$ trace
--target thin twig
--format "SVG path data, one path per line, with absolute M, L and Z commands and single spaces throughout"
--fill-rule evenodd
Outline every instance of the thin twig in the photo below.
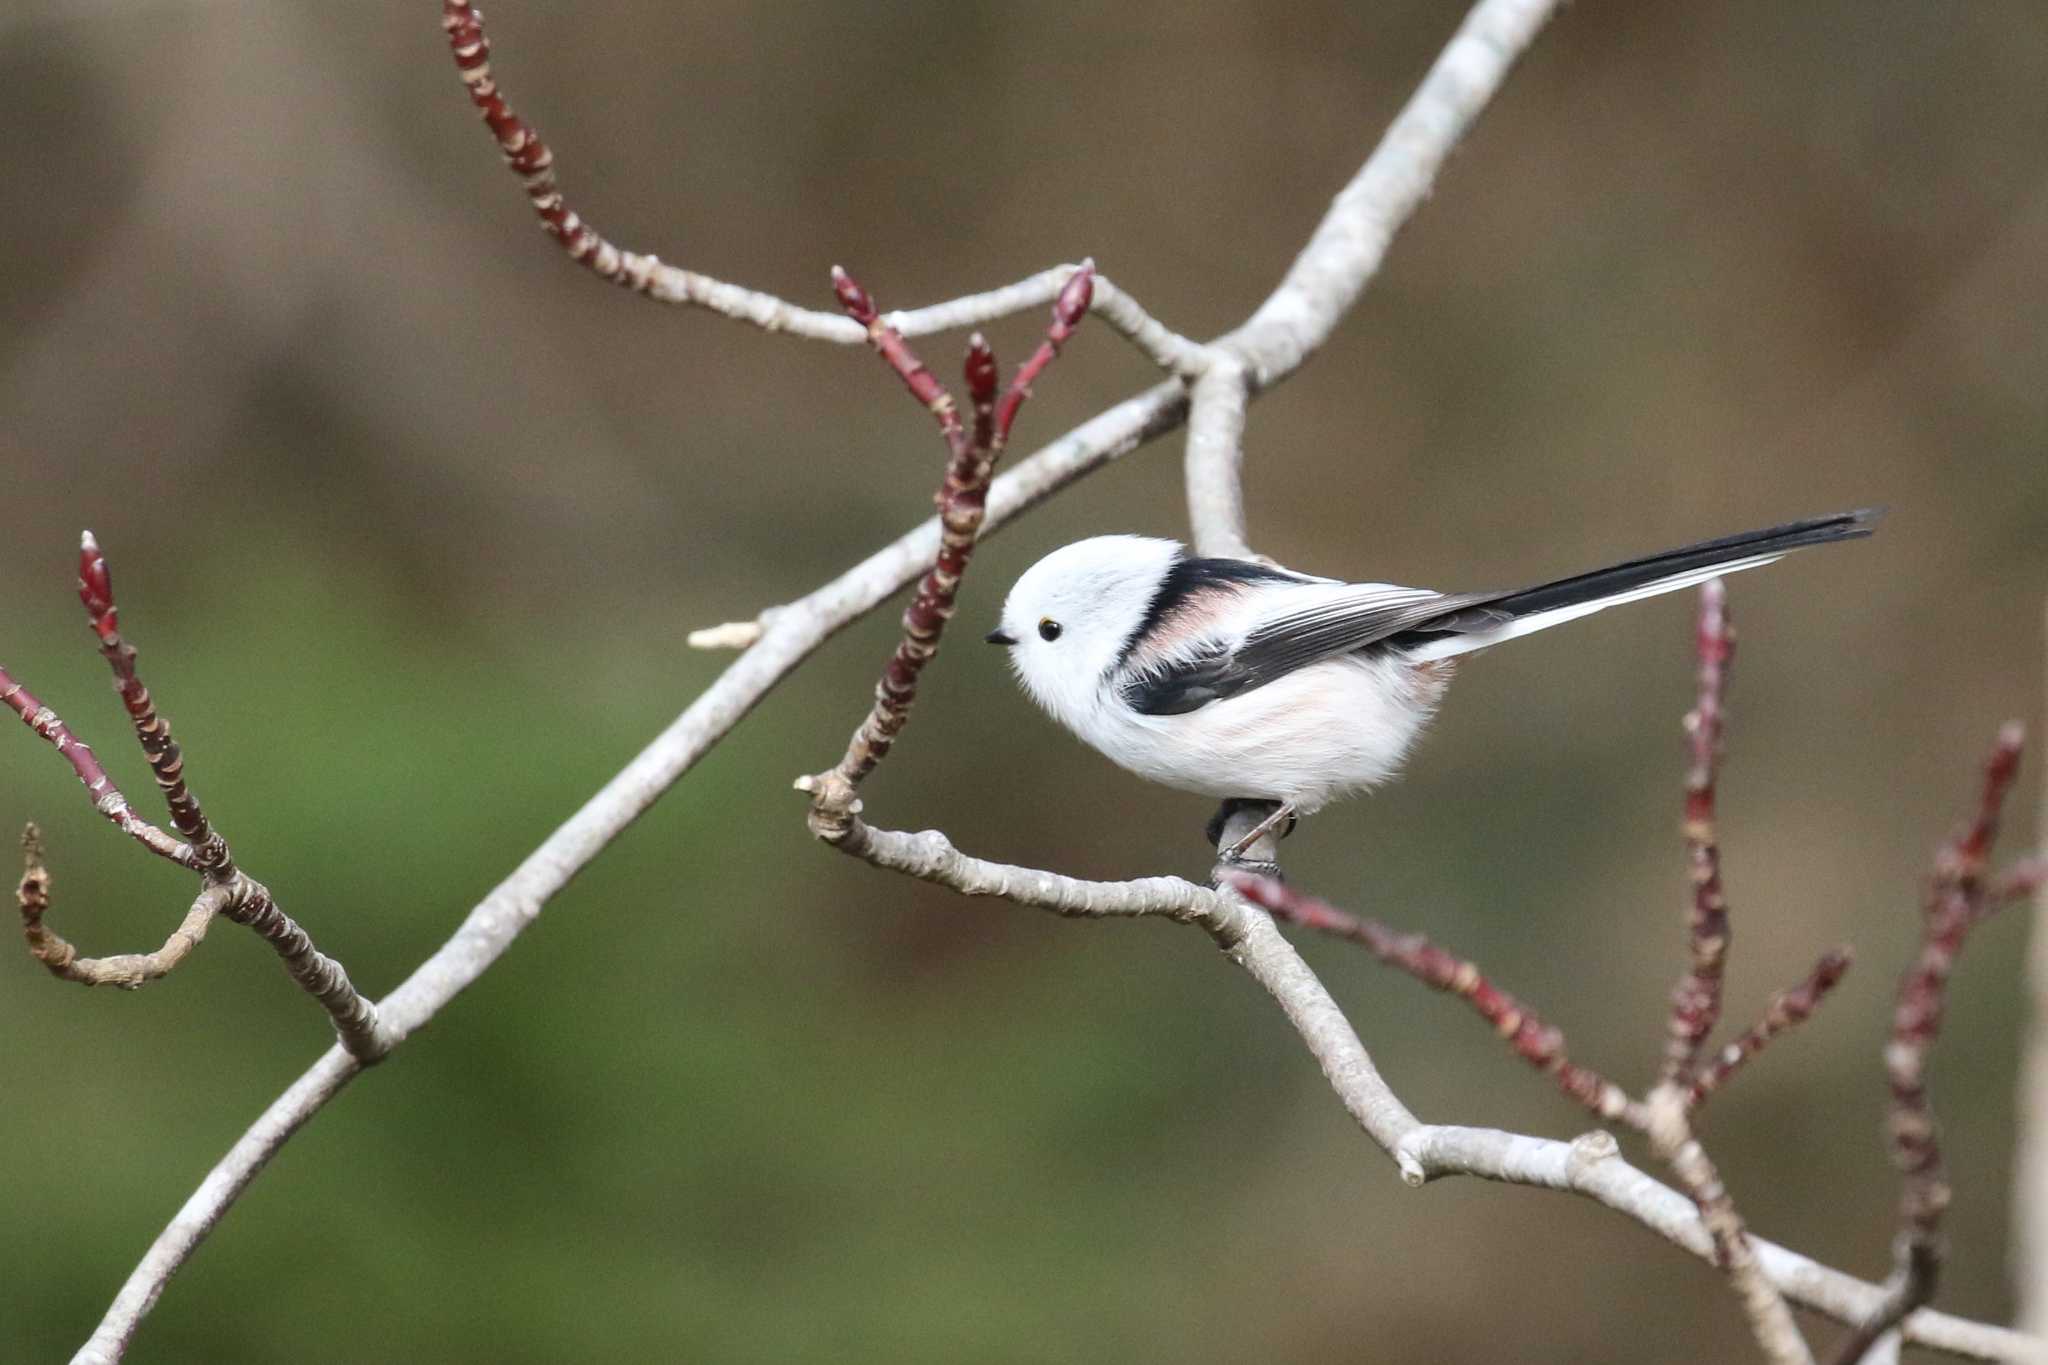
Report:
M 1672 992 L 1666 1049 L 1658 1080 L 1665 1084 L 1685 1084 L 1695 1075 L 1704 1049 L 1721 1015 L 1724 970 L 1730 932 L 1716 833 L 1716 786 L 1723 734 L 1722 694 L 1736 644 L 1723 581 L 1715 578 L 1702 585 L 1696 635 L 1698 663 L 1698 701 L 1684 719 L 1689 755 L 1685 779 L 1684 839 L 1693 891 L 1688 921 L 1689 965 Z
M 834 265 L 830 273 L 835 295 L 847 316 L 862 327 L 869 345 L 902 381 L 913 397 L 932 414 L 954 460 L 966 458 L 970 448 L 952 395 L 915 354 L 899 331 L 883 322 L 868 292 L 841 267 Z M 969 363 L 970 371 L 974 363 L 971 343 Z
M 1927 1065 L 1944 1017 L 1948 984 L 1969 932 L 1986 917 L 1985 864 L 1996 838 L 2002 808 L 2018 770 L 2025 734 L 2017 721 L 2003 726 L 1987 759 L 1974 817 L 1938 849 L 1924 907 L 1920 950 L 1900 981 L 1884 1060 L 1892 1098 L 1886 1129 L 1893 1162 L 1902 1177 L 1893 1270 L 1883 1303 L 1844 1340 L 1835 1358 L 1840 1365 L 1854 1365 L 1905 1314 L 1933 1299 L 1946 1253 L 1940 1226 L 1953 1193 L 1945 1169 L 1938 1128 L 1927 1087 Z
M 1690 1127 L 1688 1091 L 1682 1082 L 1659 1082 L 1643 1101 L 1649 1122 L 1645 1130 L 1654 1152 L 1664 1161 L 1693 1200 L 1715 1248 L 1715 1261 L 1727 1276 L 1745 1310 L 1753 1332 L 1768 1358 L 1779 1365 L 1812 1365 L 1813 1357 L 1795 1322 L 1781 1290 L 1768 1275 L 1727 1186 Z
M 153 853 L 183 867 L 196 868 L 194 849 L 138 815 L 100 764 L 91 747 L 75 736 L 61 718 L 0 667 L 0 701 L 15 711 L 36 735 L 49 742 L 71 767 L 87 791 L 95 809 L 119 829 Z
M 1724 1087 L 1738 1072 L 1782 1034 L 1805 1022 L 1844 976 L 1854 960 L 1852 951 L 1846 944 L 1826 952 L 1799 983 L 1773 997 L 1759 1020 L 1735 1039 L 1721 1048 L 1697 1067 L 1692 1078 L 1688 1098 L 1689 1107 L 1696 1111 L 1712 1093 Z
M 195 868 L 204 873 L 229 866 L 227 844 L 212 831 L 200 803 L 184 781 L 182 752 L 171 731 L 168 721 L 157 712 L 151 695 L 137 673 L 137 651 L 118 631 L 118 608 L 113 591 L 110 567 L 90 529 L 81 536 L 78 590 L 102 654 L 114 675 L 115 687 L 129 716 L 138 742 L 158 784 L 175 827 L 193 847 Z
M 1518 1057 L 1554 1080 L 1563 1094 L 1605 1121 L 1621 1121 L 1638 1130 L 1647 1128 L 1647 1116 L 1622 1088 L 1595 1071 L 1569 1059 L 1564 1034 L 1515 997 L 1495 986 L 1474 962 L 1454 956 L 1419 933 L 1400 933 L 1373 919 L 1346 912 L 1270 877 L 1231 872 L 1225 876 L 1229 886 L 1280 920 L 1361 944 L 1379 961 L 1407 973 L 1429 987 L 1458 997 L 1491 1026 Z
M 962 424 L 953 398 L 896 333 L 883 325 L 868 294 L 840 268 L 833 268 L 834 287 L 846 311 L 867 329 L 874 348 L 935 417 L 950 454 L 935 500 L 939 509 L 940 541 L 930 567 L 902 618 L 902 634 L 877 684 L 874 702 L 835 768 L 799 779 L 796 786 L 812 795 L 810 822 L 814 833 L 829 841 L 842 837 L 857 806 L 857 788 L 889 751 L 908 718 L 922 671 L 936 654 L 983 523 L 990 478 L 1033 380 L 1050 364 L 1088 310 L 1092 292 L 1092 266 L 1085 264 L 1056 299 L 1046 337 L 997 402 L 998 372 L 993 351 L 978 333 L 972 338 L 964 366 L 974 417 L 971 433 Z
M 120 634 L 111 571 L 96 539 L 89 530 L 81 538 L 78 592 L 137 737 L 176 826 L 189 842 L 176 841 L 135 815 L 90 752 L 54 714 L 0 671 L 0 695 L 67 758 L 103 813 L 149 848 L 199 874 L 203 888 L 179 927 L 156 952 L 87 960 L 42 920 L 48 906 L 48 876 L 33 828 L 24 840 L 30 865 L 19 893 L 30 952 L 58 977 L 86 985 L 110 984 L 132 990 L 169 973 L 195 948 L 212 918 L 219 914 L 254 929 L 279 955 L 288 975 L 325 1008 L 345 1048 L 362 1062 L 376 1061 L 391 1044 L 379 1027 L 375 1005 L 353 988 L 342 965 L 319 952 L 303 929 L 278 910 L 268 889 L 238 870 L 226 840 L 214 829 L 184 780 L 182 752 L 139 675 L 136 649 Z
M 556 180 L 553 154 L 532 126 L 508 106 L 496 82 L 481 13 L 466 0 L 444 0 L 442 22 L 458 72 L 508 165 L 519 178 L 542 227 L 573 260 L 604 280 L 655 301 L 697 307 L 771 331 L 849 346 L 866 340 L 861 326 L 833 313 L 804 308 L 767 293 L 735 285 L 615 246 L 570 207 Z M 890 313 L 883 322 L 902 336 L 915 337 L 982 325 L 1052 302 L 1073 276 L 1076 267 L 1062 264 L 1005 287 L 923 308 Z M 1129 293 L 1098 277 L 1098 307 L 1105 322 L 1161 368 L 1174 375 L 1196 375 L 1210 362 L 1210 348 L 1177 334 L 1149 314 Z
M 1715 1260 L 1731 1278 L 1772 1361 L 1809 1363 L 1811 1358 L 1779 1293 L 1764 1272 L 1724 1182 L 1689 1128 L 1685 1092 L 1661 1083 L 1643 1100 L 1632 1099 L 1620 1086 L 1569 1058 L 1565 1036 L 1515 997 L 1495 986 L 1474 963 L 1447 952 L 1420 934 L 1397 933 L 1377 921 L 1339 909 L 1270 878 L 1229 874 L 1229 886 L 1281 919 L 1361 944 L 1379 961 L 1403 971 L 1429 987 L 1461 997 L 1521 1059 L 1553 1079 L 1566 1096 L 1604 1120 L 1620 1122 L 1650 1137 L 1653 1148 L 1693 1197 L 1716 1250 Z
M 169 935 L 162 948 L 148 954 L 124 954 L 101 958 L 83 958 L 69 941 L 48 926 L 45 919 L 51 903 L 51 882 L 38 827 L 30 822 L 23 833 L 24 871 L 16 889 L 25 938 L 31 955 L 58 978 L 89 986 L 106 985 L 132 990 L 169 973 L 199 943 L 227 895 L 225 888 L 209 887 L 203 890 L 177 929 Z

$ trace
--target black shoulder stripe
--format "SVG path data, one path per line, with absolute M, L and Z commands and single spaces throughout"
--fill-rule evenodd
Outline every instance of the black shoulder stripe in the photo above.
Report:
M 1115 666 L 1122 666 L 1138 643 L 1193 596 L 1210 589 L 1262 582 L 1302 583 L 1315 580 L 1251 561 L 1226 558 L 1195 558 L 1182 554 L 1171 566 L 1151 600 L 1143 617 L 1121 646 Z

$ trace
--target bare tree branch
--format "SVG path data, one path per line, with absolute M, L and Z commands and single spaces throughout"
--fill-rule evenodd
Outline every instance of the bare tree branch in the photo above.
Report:
M 1218 940 L 1283 1006 L 1349 1112 L 1399 1166 L 1404 1182 L 1412 1186 L 1455 1175 L 1584 1194 L 1704 1261 L 1716 1262 L 1715 1242 L 1693 1200 L 1622 1160 L 1613 1138 L 1599 1132 L 1568 1142 L 1481 1128 L 1422 1123 L 1389 1090 L 1352 1030 L 1308 967 L 1262 916 L 1229 894 L 1170 876 L 1100 883 L 963 855 L 938 830 L 910 833 L 876 830 L 856 817 L 838 847 L 874 865 L 973 896 L 990 896 L 1075 919 L 1155 918 L 1196 925 Z M 1763 1273 L 1790 1300 L 1838 1321 L 1855 1322 L 1876 1309 L 1884 1290 L 1753 1235 L 1749 1240 Z M 1923 1309 L 1905 1319 L 1909 1341 L 1976 1359 L 2038 1363 L 2045 1343 L 2018 1332 Z
M 1343 188 L 1280 284 L 1246 323 L 1218 342 L 1246 362 L 1254 389 L 1263 389 L 1297 369 L 1349 312 L 1363 288 L 1376 274 L 1395 235 L 1427 197 L 1447 158 L 1557 7 L 1556 0 L 1482 0 L 1476 3 L 1359 172 Z
M 1684 718 L 1690 756 L 1686 772 L 1684 834 L 1693 895 L 1689 920 L 1690 964 L 1672 994 L 1669 1035 L 1659 1081 L 1671 1084 L 1696 1073 L 1702 1049 L 1720 1020 L 1724 968 L 1731 930 L 1721 882 L 1715 820 L 1716 784 L 1723 735 L 1722 696 L 1726 672 L 1734 656 L 1735 635 L 1725 607 L 1726 585 L 1717 578 L 1702 585 L 1696 644 L 1699 661 L 1697 706 Z
M 998 404 L 999 375 L 993 350 L 978 332 L 971 340 L 963 371 L 975 415 L 971 433 L 962 427 L 953 398 L 899 337 L 882 324 L 867 293 L 835 266 L 834 283 L 844 308 L 867 329 L 877 351 L 936 418 L 950 455 L 936 496 L 941 532 L 939 550 L 902 619 L 902 635 L 877 684 L 874 703 L 833 769 L 798 779 L 797 788 L 812 794 L 812 830 L 828 839 L 854 815 L 858 787 L 887 754 L 908 718 L 923 668 L 935 657 L 983 523 L 990 478 L 1032 383 L 1057 355 L 1088 310 L 1092 290 L 1092 265 L 1085 263 L 1057 298 L 1045 340 L 1019 370 Z
M 1241 473 L 1248 393 L 1246 369 L 1240 360 L 1219 348 L 1219 357 L 1192 385 L 1185 462 L 1191 536 L 1198 555 L 1247 559 L 1254 556 L 1247 539 Z
M 1382 963 L 1399 969 L 1431 988 L 1460 998 L 1495 1031 L 1518 1057 L 1554 1080 L 1566 1096 L 1604 1120 L 1621 1120 L 1639 1131 L 1648 1128 L 1648 1114 L 1623 1089 L 1597 1072 L 1570 1059 L 1563 1033 L 1515 997 L 1495 986 L 1475 963 L 1452 955 L 1419 933 L 1400 933 L 1376 920 L 1344 911 L 1271 878 L 1233 872 L 1225 878 L 1231 888 L 1279 920 L 1358 943 Z
M 353 988 L 342 965 L 320 953 L 308 934 L 277 907 L 269 891 L 237 868 L 226 841 L 212 826 L 183 778 L 184 755 L 138 674 L 136 649 L 120 635 L 110 568 L 90 530 L 81 538 L 78 591 L 140 745 L 183 842 L 175 841 L 135 815 L 90 752 L 56 716 L 0 670 L 0 696 L 66 757 L 103 814 L 150 849 L 200 875 L 202 890 L 179 927 L 157 952 L 88 960 L 43 922 L 48 906 L 48 874 L 33 825 L 23 840 L 28 864 L 18 893 L 30 952 L 55 975 L 77 983 L 135 989 L 170 972 L 196 946 L 216 913 L 250 927 L 274 947 L 290 977 L 323 1006 L 345 1048 L 367 1063 L 388 1051 L 389 1040 L 379 1029 L 375 1006 Z
M 620 249 L 600 234 L 569 206 L 555 178 L 553 154 L 530 124 L 510 108 L 499 90 L 490 66 L 490 46 L 479 10 L 465 0 L 444 0 L 442 21 L 459 74 L 512 171 L 519 176 L 543 228 L 573 260 L 608 282 L 657 301 L 698 307 L 775 332 L 847 346 L 868 340 L 864 325 L 835 314 L 802 308 L 777 297 L 664 263 L 655 256 Z M 925 308 L 889 314 L 882 322 L 905 338 L 980 325 L 1053 302 L 1079 267 L 1062 265 L 1001 288 Z M 1098 277 L 1098 310 L 1106 322 L 1161 368 L 1175 374 L 1198 374 L 1208 362 L 1205 347 L 1178 335 L 1149 315 L 1127 292 Z
M 31 822 L 23 833 L 24 870 L 16 891 L 23 922 L 24 936 L 31 954 L 57 978 L 87 985 L 108 985 L 131 990 L 170 973 L 200 941 L 228 895 L 223 886 L 204 889 L 177 929 L 173 930 L 161 949 L 145 954 L 124 954 L 95 959 L 80 956 L 74 946 L 44 922 L 50 906 L 51 875 L 46 865 L 39 828 Z
M 1725 1086 L 1741 1069 L 1781 1034 L 1805 1022 L 1844 976 L 1853 961 L 1853 952 L 1845 945 L 1827 951 L 1798 984 L 1772 997 L 1759 1021 L 1699 1065 L 1692 1076 L 1688 1107 L 1697 1110 L 1711 1094 Z
M 196 868 L 194 850 L 136 814 L 130 804 L 99 763 L 90 746 L 77 738 L 61 718 L 0 667 L 0 701 L 15 711 L 35 734 L 49 742 L 72 768 L 87 791 L 95 809 L 119 829 L 158 856 L 185 868 Z
M 1893 1162 L 1902 1178 L 1893 1268 L 1882 1304 L 1843 1341 L 1835 1358 L 1839 1365 L 1855 1365 L 1907 1313 L 1933 1299 L 1946 1251 L 1940 1228 L 1952 1196 L 1927 1083 L 1927 1065 L 1943 1021 L 1949 981 L 1971 929 L 1984 920 L 1996 903 L 1988 897 L 1984 867 L 1996 838 L 2003 806 L 2018 771 L 2025 735 L 2017 721 L 2001 730 L 1987 759 L 1975 817 L 1938 849 L 1923 916 L 1920 950 L 1899 983 L 1890 1040 L 1883 1056 L 1893 1099 L 1887 1127 Z
M 561 888 L 737 724 L 759 700 L 831 635 L 870 612 L 918 575 L 936 552 L 940 528 L 932 518 L 809 595 L 770 613 L 761 637 L 652 742 L 468 913 L 449 940 L 377 1005 L 392 1048 L 399 1045 L 491 966 Z M 75 1360 L 87 1365 L 117 1361 L 166 1284 L 280 1146 L 350 1081 L 361 1066 L 339 1048 L 324 1055 L 265 1112 L 210 1172 L 179 1213 L 156 1238 Z M 1176 425 L 1185 411 L 1181 385 L 1170 380 L 1118 405 L 1042 449 L 991 485 L 984 533 L 1014 518 L 1048 495 Z

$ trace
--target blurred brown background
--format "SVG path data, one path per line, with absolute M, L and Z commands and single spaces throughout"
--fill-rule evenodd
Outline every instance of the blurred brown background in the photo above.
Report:
M 373 993 L 385 991 L 453 928 L 470 903 L 724 666 L 682 636 L 798 595 L 927 512 L 940 452 L 925 418 L 871 358 L 648 304 L 598 285 L 548 246 L 462 95 L 427 0 L 330 6 L 18 0 L 0 20 L 0 126 L 14 232 L 0 275 L 0 657 L 147 793 L 70 590 L 79 527 L 103 538 L 149 679 L 188 747 L 191 777 L 245 861 Z M 1747 1359 L 1747 1331 L 1713 1272 L 1588 1204 L 1470 1182 L 1406 1191 L 1337 1105 L 1277 1011 L 1196 934 L 1145 925 L 1080 926 L 912 886 L 811 846 L 787 780 L 837 754 L 894 631 L 885 613 L 831 644 L 555 904 L 496 971 L 292 1143 L 162 1300 L 133 1361 Z M 1760 1231 L 1871 1277 L 1885 1268 L 1893 1202 L 1878 1055 L 1928 853 L 1964 805 L 1997 722 L 2040 718 L 2048 535 L 2048 18 L 2035 3 L 1580 3 L 1538 41 L 1329 348 L 1251 412 L 1253 540 L 1303 568 L 1458 588 L 1515 584 L 1687 540 L 1873 501 L 1894 509 L 1879 538 L 1743 576 L 1723 838 L 1737 927 L 1731 1012 L 1744 1018 L 1838 939 L 1862 955 L 1834 1005 L 1715 1104 L 1707 1135 Z M 617 241 L 819 306 L 836 260 L 896 307 L 972 291 L 1087 253 L 1174 327 L 1212 335 L 1255 307 L 1452 30 L 1461 5 L 507 4 L 489 10 L 506 91 L 555 145 L 573 201 Z M 1671 598 L 1609 614 L 1475 662 L 1404 783 L 1318 816 L 1287 847 L 1300 882 L 1470 952 L 1565 1026 L 1585 1059 L 1634 1081 L 1653 1065 L 1686 893 L 1676 823 L 1691 604 Z M 327 1039 L 258 942 L 224 924 L 178 976 L 139 996 L 83 992 L 0 957 L 0 1359 L 61 1359 L 209 1164 Z M 884 824 L 943 824 L 970 851 L 1097 876 L 1203 871 L 1205 802 L 1142 786 L 1051 729 L 978 646 L 951 648 L 869 802 Z M 2003 1319 L 2022 919 L 1987 928 L 1962 969 L 1934 1080 L 1958 1185 L 1944 1307 Z M 1423 1117 L 1571 1135 L 1587 1123 L 1453 1004 L 1323 942 L 1305 946 L 1395 1084 Z M 61 928 L 94 953 L 154 946 L 190 891 L 95 820 L 60 761 L 12 726 L 0 738 L 0 825 L 50 828 Z M 965 594 L 964 620 L 990 619 L 1013 574 L 1050 547 L 1104 528 L 1181 533 L 1177 437 L 1101 474 L 992 542 Z M 1026 410 L 1017 444 L 1029 450 L 1152 377 L 1107 330 L 1090 329 Z M 995 329 L 1012 360 L 1034 340 L 1035 318 Z M 2034 770 L 2012 827 L 2035 828 Z

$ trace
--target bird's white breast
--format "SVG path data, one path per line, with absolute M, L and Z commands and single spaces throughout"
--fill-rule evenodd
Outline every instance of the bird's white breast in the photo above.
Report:
M 1101 705 L 1079 708 L 1060 716 L 1080 737 L 1135 774 L 1169 786 L 1213 796 L 1289 800 L 1306 813 L 1339 796 L 1377 784 L 1393 775 L 1433 712 L 1449 679 L 1446 665 L 1415 665 L 1391 655 L 1366 656 L 1347 655 L 1305 667 L 1267 684 L 1178 715 L 1144 715 L 1106 694 Z

